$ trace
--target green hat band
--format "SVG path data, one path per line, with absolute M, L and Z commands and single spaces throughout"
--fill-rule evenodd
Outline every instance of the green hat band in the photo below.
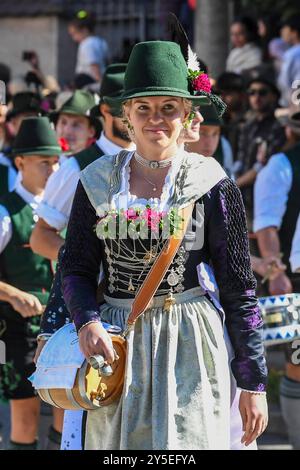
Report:
M 33 147 L 32 149 L 28 148 L 18 148 L 13 150 L 13 154 L 16 155 L 16 154 L 21 155 L 33 155 L 50 156 L 59 155 L 62 151 L 60 147 L 58 146 L 45 146 L 41 147 Z
M 59 155 L 62 151 L 57 141 L 56 135 L 47 117 L 31 117 L 23 120 L 13 146 L 12 153 L 14 155 L 35 155 L 48 156 Z

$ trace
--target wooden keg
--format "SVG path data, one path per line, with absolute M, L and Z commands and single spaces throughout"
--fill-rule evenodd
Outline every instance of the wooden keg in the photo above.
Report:
M 122 336 L 110 334 L 117 357 L 118 357 L 111 366 L 112 371 L 110 375 L 105 375 L 99 366 L 101 361 L 101 356 L 95 356 L 93 361 L 90 364 L 86 359 L 80 368 L 77 372 L 75 381 L 72 389 L 55 388 L 37 389 L 40 398 L 47 403 L 53 406 L 67 410 L 74 410 L 78 409 L 91 410 L 104 406 L 109 405 L 120 397 L 123 389 L 126 360 L 126 341 Z

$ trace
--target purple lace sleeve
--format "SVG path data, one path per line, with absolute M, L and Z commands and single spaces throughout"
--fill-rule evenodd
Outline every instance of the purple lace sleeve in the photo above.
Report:
M 78 331 L 87 322 L 100 319 L 96 298 L 96 294 L 101 261 L 101 251 L 100 242 L 95 233 L 95 226 L 97 219 L 96 213 L 89 200 L 81 183 L 79 182 L 74 199 L 68 227 L 65 245 L 65 250 L 61 260 L 62 282 L 62 286 L 65 302 L 68 309 Z
M 251 267 L 245 213 L 240 191 L 236 185 L 227 177 L 214 188 L 212 209 L 209 218 L 208 233 L 210 254 L 214 269 L 220 293 L 220 301 L 226 316 L 226 325 L 235 353 L 235 357 L 231 364 L 233 373 L 240 388 L 257 391 L 265 391 L 267 379 L 267 371 L 264 352 L 262 332 L 263 324 L 255 293 L 256 283 Z

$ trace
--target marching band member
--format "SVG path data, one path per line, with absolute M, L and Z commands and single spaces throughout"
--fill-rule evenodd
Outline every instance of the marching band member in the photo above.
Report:
M 5 399 L 10 400 L 11 423 L 10 449 L 19 450 L 37 449 L 36 439 L 39 419 L 40 401 L 28 379 L 34 368 L 33 358 L 36 347 L 36 340 L 39 329 L 40 316 L 47 301 L 53 277 L 53 273 L 50 261 L 32 252 L 29 245 L 29 239 L 37 217 L 36 208 L 41 198 L 47 180 L 56 167 L 61 149 L 57 142 L 55 134 L 46 117 L 31 117 L 23 120 L 13 147 L 15 164 L 20 173 L 20 179 L 14 191 L 7 193 L 0 201 L 0 252 L 1 256 L 0 309 L 1 339 L 6 344 L 6 363 L 0 366 L 0 387 Z M 52 434 L 55 432 L 55 420 Z
M 283 252 L 283 262 L 287 267 L 286 272 L 279 272 L 277 276 L 269 280 L 269 295 L 282 295 L 294 292 L 300 293 L 300 274 L 292 271 L 292 267 L 290 263 L 293 259 L 291 255 L 292 245 L 300 210 L 300 199 L 299 195 L 300 181 L 300 161 L 299 157 L 300 147 L 300 112 L 289 115 L 286 130 L 288 142 L 286 150 L 273 156 L 259 174 L 255 187 L 254 205 L 255 211 L 254 228 L 257 236 L 260 252 L 263 257 L 274 257 L 280 261 L 280 253 Z M 300 365 L 292 363 L 292 350 L 289 343 L 286 347 L 287 362 L 286 373 L 281 382 L 281 406 L 291 442 L 295 449 L 300 449 L 300 417 Z

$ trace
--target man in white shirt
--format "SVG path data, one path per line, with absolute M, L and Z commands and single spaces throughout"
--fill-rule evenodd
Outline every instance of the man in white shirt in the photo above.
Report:
M 119 109 L 114 109 L 113 103 L 110 99 L 122 94 L 126 64 L 111 64 L 104 75 L 100 91 L 101 99 L 98 111 L 102 115 L 103 131 L 100 137 L 92 147 L 68 159 L 55 174 L 55 178 L 50 178 L 47 184 L 43 200 L 37 209 L 40 218 L 34 229 L 31 239 L 31 244 L 37 252 L 47 253 L 46 256 L 51 259 L 57 259 L 59 250 L 65 241 L 58 233 L 67 227 L 73 200 L 81 170 L 90 163 L 105 154 L 114 154 L 123 149 L 135 148 L 129 138 L 121 117 L 119 117 Z M 40 340 L 36 358 L 45 344 L 45 340 L 67 321 L 69 316 L 62 298 L 60 273 L 58 268 L 50 295 L 50 300 L 42 317 Z M 72 450 L 81 449 L 80 433 L 75 430 L 81 428 L 82 412 L 66 412 L 63 433 L 62 448 Z M 93 113 L 98 112 L 94 108 Z
M 80 171 L 86 166 L 97 158 L 105 154 L 114 154 L 123 149 L 134 148 L 132 144 L 121 117 L 115 115 L 116 111 L 110 105 L 106 103 L 110 96 L 114 96 L 122 91 L 125 68 L 126 64 L 112 64 L 107 70 L 104 76 L 101 88 L 101 101 L 99 107 L 103 123 L 103 130 L 99 138 L 93 146 L 69 158 L 65 161 L 57 172 L 51 176 L 46 186 L 43 200 L 37 210 L 40 219 L 36 225 L 30 241 L 33 251 L 46 257 L 53 260 L 57 259 L 59 250 L 64 242 L 63 237 L 59 234 L 66 228 L 68 221 L 75 192 L 79 178 Z
M 298 219 L 295 233 L 293 238 L 292 247 L 290 258 L 290 262 L 292 271 L 298 273 L 300 273 L 300 214 L 298 218 Z
M 46 117 L 31 117 L 23 120 L 13 147 L 16 165 L 21 175 L 14 191 L 7 193 L 0 201 L 0 252 L 1 256 L 0 309 L 0 336 L 6 347 L 5 363 L 0 366 L 0 391 L 10 403 L 11 411 L 11 425 L 10 448 L 14 450 L 36 449 L 37 445 L 36 437 L 38 429 L 40 401 L 27 378 L 34 372 L 33 359 L 41 314 L 47 301 L 53 277 L 52 264 L 42 257 L 33 254 L 29 246 L 29 238 L 36 219 L 35 209 L 41 198 L 46 181 L 55 168 L 60 150 L 55 133 Z M 59 416 L 54 412 L 54 425 L 51 433 L 59 436 Z
M 292 85 L 295 81 L 300 80 L 300 15 L 296 14 L 286 19 L 282 25 L 281 34 L 282 39 L 291 46 L 283 55 L 281 71 L 278 80 L 278 85 L 281 91 L 282 95 L 281 101 L 284 106 L 289 106 L 291 103 L 291 95 L 293 91 Z M 299 82 L 296 87 L 299 88 Z
M 283 261 L 287 266 L 287 272 L 279 272 L 277 276 L 269 280 L 269 295 L 285 295 L 293 292 L 300 293 L 300 274 L 292 272 L 294 268 L 289 262 L 293 262 L 292 247 L 295 242 L 294 236 L 300 211 L 300 111 L 289 116 L 286 132 L 290 148 L 284 152 L 273 155 L 267 164 L 258 175 L 255 186 L 254 207 L 254 230 L 256 234 L 261 255 L 265 258 L 272 257 L 280 259 L 280 253 L 283 252 Z M 300 366 L 292 361 L 292 352 L 291 343 L 287 343 L 286 348 L 287 361 L 286 366 L 286 373 L 281 382 L 280 395 L 282 411 L 285 419 L 291 442 L 295 449 L 300 449 Z

